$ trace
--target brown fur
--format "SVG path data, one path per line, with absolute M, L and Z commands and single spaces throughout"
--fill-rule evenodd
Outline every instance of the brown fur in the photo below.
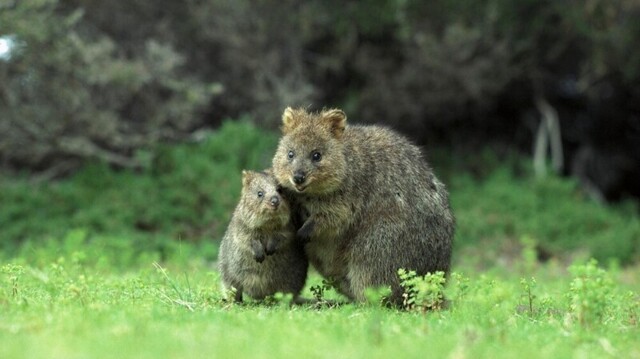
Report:
M 398 269 L 416 270 L 419 274 L 449 270 L 454 229 L 454 220 L 445 186 L 437 179 L 418 148 L 396 132 L 377 126 L 347 125 L 345 112 L 335 109 L 310 114 L 302 109 L 287 108 L 283 115 L 283 134 L 273 161 L 273 173 L 299 205 L 303 221 L 297 232 L 298 236 L 306 241 L 305 250 L 313 266 L 323 275 L 334 280 L 340 292 L 354 300 L 363 301 L 366 287 L 391 286 L 393 291 L 391 301 L 400 302 L 402 293 L 397 274 Z
M 294 228 L 290 219 L 290 208 L 288 202 L 280 194 L 275 180 L 269 172 L 261 173 L 243 170 L 243 186 L 240 201 L 235 210 L 220 247 L 219 264 L 225 291 L 235 287 L 237 301 L 242 301 L 243 292 L 255 299 L 262 299 L 277 292 L 292 293 L 296 299 L 305 284 L 308 265 L 302 246 L 299 241 L 294 241 Z M 275 207 L 271 201 L 275 201 L 279 204 Z M 262 196 L 258 196 L 258 192 L 262 192 Z

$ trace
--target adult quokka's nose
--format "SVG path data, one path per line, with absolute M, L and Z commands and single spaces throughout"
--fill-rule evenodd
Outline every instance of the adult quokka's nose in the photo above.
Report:
M 272 207 L 277 208 L 279 206 L 280 202 L 278 196 L 274 196 L 270 198 L 270 203 Z
M 295 184 L 301 184 L 305 182 L 306 178 L 306 176 L 304 172 L 300 171 L 296 171 L 293 176 L 293 180 Z

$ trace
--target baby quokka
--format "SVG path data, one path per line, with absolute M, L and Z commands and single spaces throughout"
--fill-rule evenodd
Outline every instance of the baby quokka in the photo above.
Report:
M 242 301 L 244 293 L 255 299 L 262 299 L 277 292 L 293 294 L 296 301 L 306 281 L 308 262 L 304 253 L 303 244 L 299 241 L 294 240 L 295 230 L 291 220 L 291 211 L 289 203 L 280 193 L 275 179 L 269 171 L 261 172 L 243 171 L 241 197 L 220 246 L 219 263 L 225 293 L 235 289 L 235 301 Z

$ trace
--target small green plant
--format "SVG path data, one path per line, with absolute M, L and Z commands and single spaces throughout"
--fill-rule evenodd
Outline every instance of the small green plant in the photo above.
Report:
M 536 295 L 532 293 L 537 284 L 535 278 L 531 277 L 530 281 L 524 278 L 521 278 L 520 283 L 524 293 L 520 296 L 526 299 L 526 310 L 531 318 L 534 316 L 534 300 L 536 299 Z
M 14 298 L 18 296 L 19 292 L 19 280 L 25 270 L 21 265 L 8 264 L 1 267 L 1 272 L 8 276 L 9 281 L 11 289 L 11 294 Z
M 581 325 L 585 327 L 590 327 L 598 323 L 605 318 L 608 312 L 610 302 L 612 302 L 614 286 L 613 281 L 605 270 L 598 267 L 596 259 L 592 259 L 585 264 L 581 265 L 573 265 L 568 269 L 574 277 L 570 285 L 569 300 L 569 306 L 572 317 Z
M 392 292 L 391 288 L 387 286 L 380 287 L 370 287 L 365 290 L 365 296 L 367 303 L 374 305 L 384 305 L 388 303 L 388 299 Z
M 334 288 L 334 282 L 331 280 L 323 279 L 321 283 L 321 284 L 313 286 L 309 288 L 315 300 L 319 302 L 323 302 L 326 301 L 325 294 L 326 291 Z
M 403 306 L 408 310 L 415 310 L 423 312 L 430 310 L 438 310 L 443 308 L 444 302 L 444 296 L 445 274 L 441 270 L 434 273 L 428 273 L 423 276 L 418 276 L 415 271 L 408 271 L 401 268 L 398 272 L 401 287 L 404 289 L 403 300 Z
M 626 308 L 626 315 L 625 320 L 626 324 L 633 327 L 637 327 L 639 319 L 640 311 L 640 297 L 630 290 L 624 297 L 624 302 L 628 304 Z
M 453 296 L 456 300 L 461 301 L 467 294 L 469 290 L 470 284 L 470 279 L 459 272 L 452 272 L 450 276 L 451 276 L 451 280 L 455 285 L 449 285 L 450 290 L 454 291 Z
M 272 295 L 265 297 L 262 303 L 263 305 L 276 306 L 282 308 L 286 308 L 290 306 L 294 303 L 294 298 L 292 293 L 277 292 Z
M 166 286 L 170 288 L 173 293 L 173 295 L 168 294 L 164 287 L 159 288 L 159 292 L 160 296 L 163 301 L 169 304 L 177 305 L 185 308 L 190 311 L 194 311 L 195 305 L 192 289 L 189 281 L 189 277 L 185 274 L 185 278 L 187 286 L 186 290 L 181 289 L 176 282 L 169 277 L 167 270 L 157 263 L 152 263 L 158 272 L 163 276 Z
M 524 235 L 520 240 L 522 247 L 521 255 L 522 259 L 522 270 L 526 273 L 532 272 L 535 268 L 538 262 L 537 257 L 537 253 L 536 248 L 537 244 L 536 240 L 529 236 Z

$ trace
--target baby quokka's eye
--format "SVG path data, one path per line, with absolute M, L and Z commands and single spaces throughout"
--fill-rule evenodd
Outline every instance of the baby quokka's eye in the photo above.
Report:
M 287 156 L 289 159 L 293 159 L 295 155 L 293 151 L 289 151 L 287 155 Z
M 319 162 L 322 158 L 321 152 L 315 151 L 313 152 L 312 153 L 312 160 L 315 162 Z
M 264 195 L 263 191 L 258 191 L 257 194 L 259 198 L 262 198 Z

